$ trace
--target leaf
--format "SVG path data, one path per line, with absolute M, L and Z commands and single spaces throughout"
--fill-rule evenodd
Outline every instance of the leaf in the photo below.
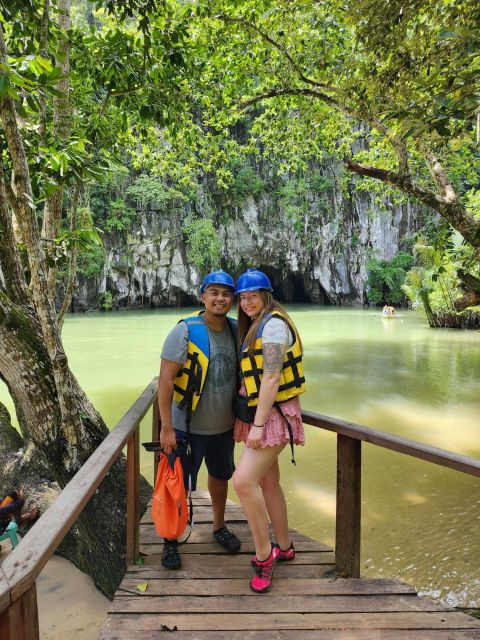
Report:
M 137 590 L 138 590 L 143 593 L 146 592 L 146 591 L 148 587 L 148 582 L 144 582 L 146 583 L 140 583 L 136 585 Z
M 145 560 L 143 556 L 139 556 L 135 562 L 136 566 L 137 565 L 143 566 L 145 564 Z

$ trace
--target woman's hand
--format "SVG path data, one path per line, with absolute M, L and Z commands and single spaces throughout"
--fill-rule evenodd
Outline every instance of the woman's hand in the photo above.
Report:
M 263 435 L 263 427 L 260 427 L 252 425 L 250 429 L 246 444 L 250 448 L 254 449 L 261 448 L 262 439 Z

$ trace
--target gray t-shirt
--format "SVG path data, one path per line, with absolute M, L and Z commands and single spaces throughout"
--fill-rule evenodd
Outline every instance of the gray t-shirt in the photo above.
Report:
M 262 335 L 262 343 L 272 343 L 283 344 L 287 348 L 293 344 L 294 338 L 287 324 L 283 319 L 272 317 L 265 323 Z
M 191 432 L 200 435 L 210 435 L 222 433 L 233 428 L 234 416 L 232 409 L 232 403 L 236 390 L 237 381 L 236 372 L 237 363 L 234 339 L 227 323 L 222 331 L 215 331 L 207 326 L 210 349 L 210 357 L 206 380 L 201 397 L 196 409 L 192 414 L 191 425 Z M 187 361 L 188 339 L 188 329 L 185 322 L 179 322 L 168 335 L 163 346 L 161 357 L 179 364 L 183 364 Z M 185 419 L 187 413 L 179 409 L 176 403 L 172 403 L 172 422 L 175 429 L 186 431 Z

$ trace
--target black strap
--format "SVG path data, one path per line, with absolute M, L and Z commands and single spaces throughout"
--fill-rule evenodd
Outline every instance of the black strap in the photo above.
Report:
M 193 409 L 193 400 L 194 394 L 199 392 L 201 387 L 202 372 L 202 368 L 198 360 L 198 353 L 194 352 L 191 356 L 191 365 L 189 371 L 189 377 L 182 401 L 178 405 L 181 410 L 186 409 L 186 415 L 185 421 L 186 429 L 186 454 L 189 466 L 188 489 L 189 513 L 189 520 L 190 530 L 189 534 L 182 544 L 186 542 L 191 534 L 193 523 L 193 517 L 192 484 L 192 479 L 191 475 L 192 463 L 191 438 L 190 439 L 191 429 L 191 421 Z
M 290 422 L 288 418 L 283 412 L 279 403 L 275 402 L 273 406 L 278 410 L 281 415 L 286 421 L 289 435 L 291 452 L 291 461 L 296 467 L 296 463 L 294 455 L 294 444 L 293 431 Z

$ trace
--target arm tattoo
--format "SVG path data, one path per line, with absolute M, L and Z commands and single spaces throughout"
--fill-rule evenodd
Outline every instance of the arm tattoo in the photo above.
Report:
M 264 373 L 273 373 L 281 371 L 282 367 L 285 350 L 285 346 L 283 344 L 275 343 L 263 343 L 263 369 Z

